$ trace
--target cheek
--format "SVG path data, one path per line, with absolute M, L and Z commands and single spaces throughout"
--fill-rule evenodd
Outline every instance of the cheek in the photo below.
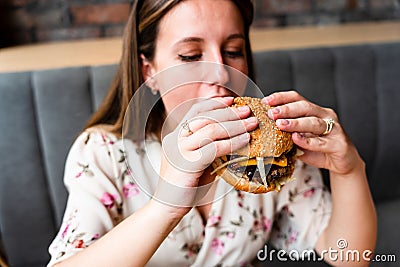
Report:
M 235 62 L 232 67 L 233 67 L 239 71 L 246 75 L 248 75 L 248 67 L 247 60 L 246 58 L 242 58 L 244 59 L 239 62 Z
M 244 94 L 247 84 L 250 80 L 248 76 L 248 71 L 247 64 L 237 64 L 237 66 L 230 73 L 228 88 L 235 94 L 241 96 Z M 232 64 L 231 67 L 233 68 Z
M 245 51 L 243 51 L 244 53 L 243 57 L 232 59 L 226 59 L 226 60 L 225 64 L 241 72 L 246 75 L 248 75 L 248 69 L 249 71 L 248 63 L 248 59 L 247 52 Z

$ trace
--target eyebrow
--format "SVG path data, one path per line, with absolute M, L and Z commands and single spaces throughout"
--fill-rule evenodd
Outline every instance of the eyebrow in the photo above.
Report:
M 186 37 L 188 38 L 184 38 L 178 41 L 176 44 L 192 42 L 199 42 L 199 43 L 204 41 L 204 39 L 199 37 Z M 241 39 L 245 40 L 245 36 L 242 34 L 238 33 L 236 34 L 232 34 L 228 36 L 227 40 L 237 39 Z
M 175 43 L 178 44 L 182 43 L 195 42 L 201 42 L 205 41 L 201 38 L 197 37 L 186 37 L 188 38 L 184 38 Z
M 245 36 L 242 34 L 238 33 L 236 34 L 232 34 L 228 36 L 227 40 L 235 39 L 239 39 L 237 38 L 245 40 Z

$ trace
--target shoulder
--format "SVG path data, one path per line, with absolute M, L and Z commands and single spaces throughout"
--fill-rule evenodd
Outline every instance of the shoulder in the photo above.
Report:
M 107 128 L 100 126 L 96 126 L 85 130 L 77 137 L 69 151 L 65 167 L 67 172 L 71 170 L 81 169 L 86 171 L 96 169 L 100 170 L 106 174 L 112 176 L 116 176 L 120 171 L 121 167 L 123 167 L 125 153 L 124 152 L 122 139 L 121 139 L 114 134 L 107 130 Z
M 75 140 L 70 150 L 70 154 L 75 151 L 79 151 L 79 153 L 85 152 L 85 154 L 88 153 L 95 152 L 96 154 L 104 152 L 108 153 L 115 148 L 119 148 L 121 147 L 120 143 L 121 139 L 114 134 L 109 131 L 103 126 L 96 126 L 84 130 Z
M 105 125 L 98 125 L 100 126 L 96 126 L 89 128 L 85 129 L 78 137 L 75 142 L 76 143 L 92 146 L 100 145 L 101 146 L 108 145 L 112 145 L 116 143 L 116 142 L 120 140 L 120 138 L 118 137 L 110 131 L 109 131 L 107 126 Z

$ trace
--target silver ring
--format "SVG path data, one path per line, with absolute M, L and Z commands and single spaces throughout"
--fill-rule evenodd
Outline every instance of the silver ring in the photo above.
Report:
M 193 131 L 190 129 L 189 124 L 187 120 L 184 121 L 186 122 L 183 122 L 181 126 L 182 126 L 182 128 L 188 131 L 189 135 L 193 134 Z
M 326 135 L 330 133 L 332 130 L 334 126 L 335 122 L 332 118 L 327 118 L 329 119 L 322 119 L 324 120 L 326 124 L 326 128 L 324 132 L 323 131 L 322 135 Z

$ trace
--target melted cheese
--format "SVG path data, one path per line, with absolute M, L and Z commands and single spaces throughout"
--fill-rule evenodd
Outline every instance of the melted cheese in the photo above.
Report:
M 287 160 L 288 159 L 284 156 L 281 157 L 277 159 L 274 159 L 272 164 L 279 165 L 277 166 L 284 167 L 288 165 Z
M 287 165 L 287 158 L 284 156 L 279 157 L 281 158 L 274 158 L 268 157 L 264 158 L 264 163 L 265 165 L 272 164 L 282 167 L 288 166 Z M 252 159 L 242 161 L 238 163 L 241 166 L 246 166 L 257 165 L 257 160 L 254 158 L 250 158 Z

